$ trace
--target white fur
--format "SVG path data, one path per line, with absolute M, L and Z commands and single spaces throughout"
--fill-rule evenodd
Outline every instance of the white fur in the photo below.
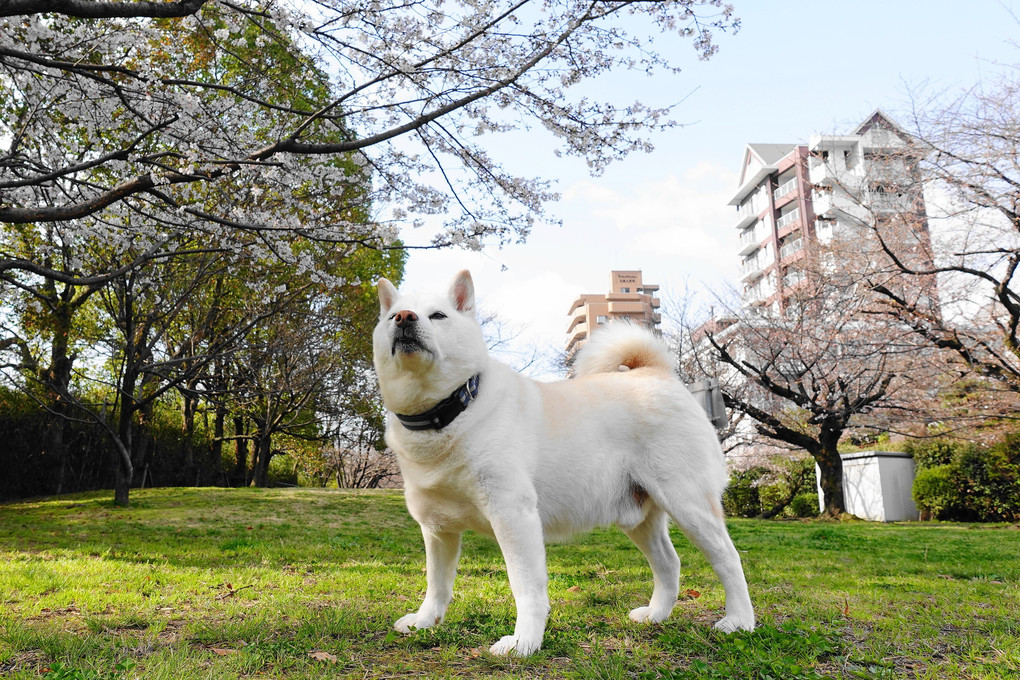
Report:
M 459 273 L 446 297 L 401 295 L 384 278 L 379 285 L 381 316 L 374 334 L 375 363 L 388 416 L 386 439 L 400 460 L 408 509 L 421 526 L 426 548 L 427 591 L 421 608 L 395 622 L 399 632 L 440 624 L 452 597 L 462 531 L 471 530 L 494 536 L 502 549 L 517 610 L 516 629 L 490 647 L 493 654 L 531 654 L 540 648 L 549 609 L 544 541 L 616 523 L 649 559 L 655 585 L 649 605 L 629 612 L 634 621 L 660 622 L 671 614 L 679 589 L 680 561 L 668 536 L 667 523 L 670 517 L 706 556 L 725 588 L 727 614 L 715 627 L 725 631 L 754 629 L 754 615 L 740 561 L 725 527 L 720 500 L 727 478 L 715 431 L 697 402 L 673 375 L 668 352 L 655 336 L 637 326 L 611 324 L 583 349 L 576 362 L 576 379 L 542 384 L 521 376 L 489 356 L 474 314 L 474 292 L 469 273 Z M 477 372 L 481 375 L 478 398 L 448 427 L 439 431 L 408 431 L 392 414 L 420 414 L 448 396 Z M 416 316 L 420 350 L 394 350 L 395 319 L 410 312 Z

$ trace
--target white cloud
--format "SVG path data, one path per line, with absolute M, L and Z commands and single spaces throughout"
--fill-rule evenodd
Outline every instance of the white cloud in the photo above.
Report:
M 699 163 L 681 176 L 671 173 L 660 179 L 620 189 L 604 187 L 593 181 L 584 181 L 571 186 L 565 193 L 564 201 L 578 211 L 587 210 L 603 228 L 612 228 L 617 234 L 605 233 L 605 239 L 598 247 L 623 249 L 635 263 L 634 267 L 658 272 L 691 274 L 701 278 L 727 280 L 736 270 L 736 232 L 730 228 L 734 219 L 733 209 L 726 204 L 735 189 L 737 178 L 735 173 L 714 163 Z

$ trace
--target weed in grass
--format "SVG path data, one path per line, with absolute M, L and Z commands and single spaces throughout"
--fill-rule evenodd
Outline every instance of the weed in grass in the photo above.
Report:
M 84 670 L 67 666 L 60 663 L 53 663 L 43 674 L 44 680 L 120 680 L 123 676 L 134 668 L 136 664 L 130 660 L 118 662 L 109 673 L 101 673 L 90 669 Z

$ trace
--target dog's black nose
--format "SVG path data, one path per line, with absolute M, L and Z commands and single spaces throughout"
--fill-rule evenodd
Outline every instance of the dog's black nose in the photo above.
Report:
M 417 315 L 412 311 L 408 310 L 404 310 L 397 312 L 394 318 L 397 327 L 404 328 L 416 322 L 418 319 Z

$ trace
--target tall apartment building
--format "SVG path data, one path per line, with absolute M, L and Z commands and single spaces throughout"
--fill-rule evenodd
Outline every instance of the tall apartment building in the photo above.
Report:
M 656 295 L 660 286 L 643 283 L 641 270 L 611 271 L 609 294 L 583 294 L 574 300 L 569 311 L 568 341 L 566 346 L 567 362 L 571 363 L 575 354 L 599 325 L 615 319 L 626 319 L 655 329 L 662 319 L 658 311 L 660 302 Z
M 827 243 L 838 233 L 871 220 L 881 220 L 883 215 L 910 215 L 923 228 L 916 230 L 926 245 L 928 237 L 924 203 L 914 166 L 903 152 L 909 147 L 909 135 L 878 109 L 846 136 L 812 135 L 808 144 L 748 144 L 745 149 L 738 190 L 729 203 L 737 208 L 736 228 L 739 235 L 740 279 L 744 306 L 769 305 L 781 309 L 784 298 L 806 279 L 805 261 L 812 256 L 811 243 Z

